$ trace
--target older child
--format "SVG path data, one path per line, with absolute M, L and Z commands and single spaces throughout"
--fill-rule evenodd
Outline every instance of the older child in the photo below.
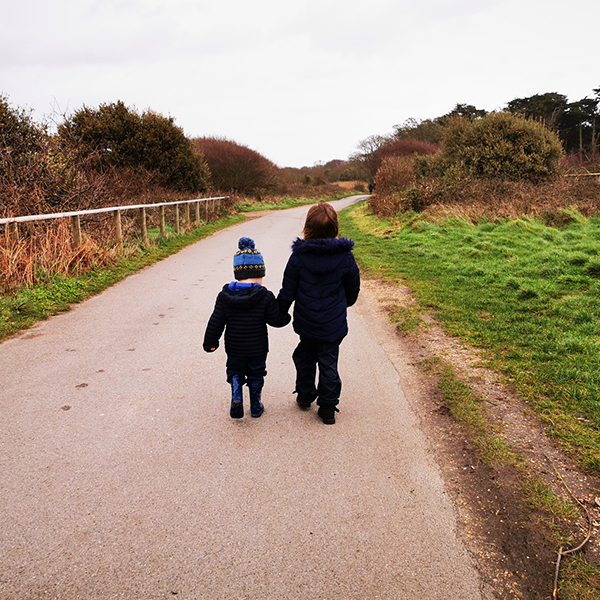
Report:
M 266 272 L 263 258 L 252 239 L 244 237 L 238 241 L 238 250 L 233 259 L 235 281 L 225 285 L 217 297 L 214 309 L 206 328 L 203 347 L 206 352 L 214 352 L 218 347 L 221 336 L 225 330 L 225 350 L 227 354 L 226 374 L 232 389 L 232 400 L 229 414 L 233 418 L 242 418 L 244 414 L 243 403 L 243 383 L 248 385 L 250 397 L 250 408 L 252 417 L 260 417 L 264 410 L 261 395 L 266 373 L 266 359 L 268 351 L 268 340 L 267 325 L 282 327 L 288 324 L 291 319 L 287 311 L 281 312 L 273 293 L 261 285 Z
M 296 369 L 296 382 L 297 404 L 304 409 L 308 409 L 316 398 L 319 407 L 318 414 L 325 424 L 334 424 L 342 385 L 338 370 L 339 346 L 348 332 L 347 317 L 347 308 L 356 302 L 360 288 L 360 275 L 352 251 L 355 242 L 346 238 L 338 238 L 338 222 L 336 210 L 328 203 L 320 201 L 318 205 L 312 206 L 307 215 L 303 232 L 303 239 L 297 237 L 292 246 L 292 253 L 284 272 L 282 287 L 277 297 L 281 310 L 287 312 L 294 301 L 294 330 L 300 336 L 300 341 L 292 356 Z M 318 383 L 315 387 L 317 367 L 319 372 Z

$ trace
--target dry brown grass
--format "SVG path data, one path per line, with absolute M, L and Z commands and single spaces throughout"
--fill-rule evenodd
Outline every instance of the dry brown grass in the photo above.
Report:
M 116 250 L 97 238 L 98 234 L 103 237 L 105 233 L 96 228 L 95 235 L 83 233 L 81 245 L 77 248 L 73 246 L 71 230 L 67 222 L 61 221 L 50 225 L 30 227 L 30 231 L 16 239 L 5 231 L 0 242 L 0 291 L 5 292 L 24 286 L 30 286 L 45 280 L 56 274 L 79 274 L 95 267 L 107 266 L 116 260 Z
M 352 180 L 354 181 L 338 181 L 334 182 L 334 185 L 346 191 L 356 191 L 362 193 L 366 192 L 366 185 L 364 181 Z
M 387 216 L 408 210 L 417 210 L 433 217 L 447 217 L 454 216 L 474 223 L 516 218 L 522 216 L 541 219 L 548 225 L 562 225 L 573 219 L 568 213 L 571 208 L 588 217 L 600 214 L 600 178 L 590 177 L 566 177 L 562 176 L 541 183 L 508 181 L 496 179 L 463 179 L 452 182 L 441 178 L 422 181 L 402 190 L 392 190 L 377 188 L 370 205 L 377 214 Z

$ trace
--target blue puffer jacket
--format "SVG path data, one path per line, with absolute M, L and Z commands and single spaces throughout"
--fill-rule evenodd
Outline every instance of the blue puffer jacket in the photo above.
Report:
M 304 240 L 297 237 L 292 246 L 292 252 L 284 272 L 282 287 L 278 295 L 277 300 L 282 312 L 287 312 L 294 301 L 293 325 L 295 332 L 301 337 L 319 341 L 335 342 L 345 337 L 348 331 L 346 309 L 356 302 L 360 288 L 360 275 L 352 251 L 354 244 L 352 240 L 345 238 L 313 239 Z

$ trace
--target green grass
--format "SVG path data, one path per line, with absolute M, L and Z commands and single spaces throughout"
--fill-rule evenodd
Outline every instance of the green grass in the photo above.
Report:
M 358 192 L 344 192 L 336 193 L 332 195 L 312 198 L 296 198 L 284 197 L 271 202 L 261 201 L 243 202 L 235 205 L 235 209 L 240 212 L 256 212 L 266 210 L 280 210 L 317 203 L 321 200 L 329 202 L 341 199 L 345 197 L 358 195 Z
M 339 215 L 342 232 L 356 241 L 355 254 L 364 273 L 393 281 L 402 280 L 412 289 L 422 308 L 390 307 L 390 318 L 403 334 L 422 325 L 415 317 L 428 307 L 448 332 L 483 350 L 488 364 L 499 371 L 536 407 L 537 415 L 548 424 L 551 435 L 595 475 L 600 474 L 600 296 L 600 220 L 575 215 L 574 222 L 560 230 L 526 219 L 475 226 L 460 220 L 432 223 L 415 214 L 393 219 L 378 219 L 369 214 L 367 203 L 348 208 Z M 500 438 L 498 428 L 490 425 L 481 399 L 438 357 L 420 365 L 437 377 L 438 386 L 453 417 L 465 425 L 483 460 L 490 466 L 508 466 L 516 469 L 522 501 L 537 514 L 537 523 L 554 546 L 569 546 L 574 542 L 570 524 L 580 516 L 575 504 L 560 497 L 529 470 L 523 457 Z M 599 598 L 600 570 L 580 556 L 570 555 L 563 558 L 559 582 L 559 597 L 569 600 Z
M 12 294 L 0 297 L 0 341 L 30 327 L 37 322 L 64 311 L 72 305 L 98 293 L 143 268 L 163 259 L 225 227 L 244 220 L 244 216 L 240 215 L 219 220 L 179 236 L 156 239 L 156 243 L 147 248 L 139 247 L 132 256 L 120 258 L 112 267 L 93 270 L 76 277 L 61 275 L 49 276 L 46 283 L 18 290 Z M 154 237 L 149 231 L 149 237 Z
M 475 226 L 460 220 L 433 223 L 415 215 L 393 220 L 377 218 L 369 214 L 367 205 L 363 203 L 345 210 L 340 216 L 343 233 L 356 241 L 355 254 L 363 269 L 372 274 L 392 280 L 405 279 L 423 306 L 428 307 L 448 332 L 483 350 L 488 364 L 501 372 L 536 408 L 538 416 L 548 424 L 550 433 L 588 469 L 600 475 L 600 220 L 580 217 L 564 228 L 554 228 L 523 218 L 501 223 L 487 223 Z

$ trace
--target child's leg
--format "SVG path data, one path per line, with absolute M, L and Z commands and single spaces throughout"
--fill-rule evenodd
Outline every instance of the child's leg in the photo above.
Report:
M 243 401 L 243 385 L 245 381 L 245 358 L 233 357 L 228 356 L 226 366 L 227 380 L 231 385 L 232 397 L 230 409 L 230 418 L 241 418 L 244 416 Z
M 339 348 L 341 342 L 321 342 L 318 347 L 318 364 L 319 370 L 318 393 L 318 399 L 317 404 L 320 406 L 338 406 L 342 385 L 338 370 Z
M 266 375 L 266 356 L 258 356 L 247 358 L 247 384 L 249 389 L 251 413 L 252 417 L 260 417 L 264 411 L 264 406 L 261 401 L 262 391 L 264 384 L 264 378 Z
M 318 343 L 305 339 L 301 338 L 299 343 L 292 355 L 296 370 L 296 385 L 295 390 L 298 394 L 297 401 L 300 406 L 307 409 L 317 396 L 317 389 L 315 385 L 316 372 L 316 368 L 318 357 Z
M 318 392 L 319 396 L 317 402 L 319 406 L 318 413 L 324 424 L 335 424 L 335 412 L 338 412 L 337 407 L 341 391 L 342 383 L 338 372 L 339 342 L 332 343 L 324 342 L 319 345 L 318 356 L 319 377 L 318 388 Z

